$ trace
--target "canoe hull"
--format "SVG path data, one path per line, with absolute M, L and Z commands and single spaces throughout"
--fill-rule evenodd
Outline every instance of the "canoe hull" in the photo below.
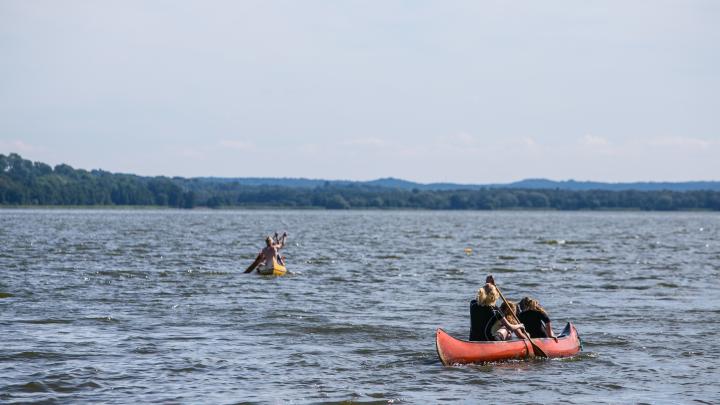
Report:
M 285 266 L 275 263 L 273 270 L 273 275 L 276 276 L 280 276 L 285 275 L 287 271 Z
M 273 260 L 273 268 L 271 269 L 265 269 L 261 267 L 258 268 L 258 273 L 262 275 L 266 275 L 281 276 L 286 275 L 287 271 L 286 267 L 278 263 L 276 262 L 278 261 Z
M 499 342 L 491 342 L 467 341 L 454 338 L 441 329 L 436 330 L 436 349 L 441 362 L 445 365 L 493 362 L 529 358 L 532 351 L 532 347 L 529 342 L 522 340 L 515 340 Z M 550 338 L 541 338 L 533 339 L 533 342 L 551 358 L 562 357 L 570 357 L 578 353 L 582 348 L 580 338 L 574 325 L 568 323 L 557 342 Z

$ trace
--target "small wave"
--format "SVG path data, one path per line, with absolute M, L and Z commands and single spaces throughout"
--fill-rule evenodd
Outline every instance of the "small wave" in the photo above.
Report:
M 306 326 L 302 326 L 299 328 L 302 333 L 307 334 L 334 335 L 340 335 L 345 334 L 358 333 L 362 327 L 361 326 L 347 325 L 335 325 L 319 326 L 310 325 Z
M 566 243 L 566 241 L 561 239 L 558 240 L 554 239 L 550 239 L 548 240 L 539 240 L 535 242 L 536 244 L 553 245 L 565 245 Z
M 619 339 L 614 340 L 594 340 L 590 342 L 583 340 L 583 346 L 590 347 L 601 347 L 599 346 L 606 347 L 608 346 L 613 347 L 623 347 L 632 345 L 631 342 Z
M 492 273 L 514 273 L 518 271 L 518 270 L 512 268 L 500 267 L 493 267 L 488 270 Z
M 599 287 L 599 288 L 607 290 L 639 290 L 637 291 L 647 290 L 654 287 L 649 285 L 643 286 L 634 286 L 623 284 L 624 285 L 618 284 L 604 284 L 600 286 Z
M 515 260 L 519 257 L 515 256 L 505 255 L 501 255 L 497 257 L 499 258 L 497 259 L 502 260 Z
M 9 386 L 4 388 L 9 392 L 13 392 L 28 393 L 32 394 L 37 393 L 47 393 L 51 392 L 64 393 L 70 393 L 82 391 L 89 388 L 92 389 L 101 388 L 101 385 L 93 381 L 89 381 L 74 385 L 72 384 L 48 381 L 31 381 L 31 382 Z
M 53 352 L 24 351 L 12 354 L 5 356 L 0 356 L 0 361 L 13 361 L 34 360 L 38 359 L 47 360 L 65 360 L 68 356 L 64 354 Z
M 316 258 L 310 259 L 305 261 L 305 264 L 316 265 L 322 266 L 327 265 L 333 265 L 335 264 L 335 260 L 330 258 L 326 258 L 322 257 L 324 258 Z
M 22 385 L 17 387 L 17 390 L 22 392 L 31 393 L 49 392 L 50 391 L 49 387 L 45 384 L 39 381 L 34 381 Z
M 88 388 L 101 388 L 101 386 L 93 381 L 89 381 L 80 384 L 74 385 L 65 383 L 51 382 L 46 382 L 45 384 L 51 391 L 61 393 L 71 393 L 75 392 L 82 391 Z
M 178 374 L 187 373 L 191 373 L 197 371 L 201 371 L 207 368 L 207 366 L 201 363 L 195 363 L 195 364 L 188 366 L 184 367 L 170 368 L 168 370 L 169 372 Z
M 595 244 L 594 242 L 581 240 L 577 240 L 573 241 L 574 240 L 556 239 L 549 239 L 545 240 L 539 240 L 535 242 L 536 244 L 553 245 L 569 245 L 567 246 L 576 245 L 591 245 Z
M 494 366 L 499 363 L 492 363 L 484 362 L 486 363 L 464 364 L 452 364 L 452 368 L 453 367 L 460 369 L 465 369 L 482 372 L 489 373 L 494 371 Z M 472 380 L 478 383 L 482 383 L 483 380 L 479 379 L 480 380 Z
M 331 282 L 350 282 L 353 280 L 349 280 L 345 278 L 338 276 L 332 276 L 327 279 L 327 280 Z
M 403 257 L 395 255 L 380 255 L 375 257 L 378 259 L 396 259 L 394 260 L 402 259 Z
M 598 358 L 598 354 L 594 352 L 587 352 L 583 351 L 574 356 L 570 357 L 556 358 L 549 360 L 556 361 L 566 363 L 586 361 L 586 360 Z
M 640 281 L 653 280 L 657 280 L 658 278 L 658 276 L 654 275 L 643 275 L 641 276 L 635 276 L 627 278 L 627 280 L 632 281 Z M 608 273 L 611 274 L 613 273 Z
M 198 341 L 207 340 L 208 338 L 209 337 L 201 336 L 190 336 L 178 335 L 176 336 L 169 336 L 165 339 L 171 341 Z
M 676 284 L 668 282 L 660 282 L 656 284 L 659 287 L 673 288 L 677 288 L 680 286 Z
M 349 399 L 345 399 L 320 402 L 324 405 L 346 405 L 356 403 L 361 403 L 365 405 L 382 405 L 391 404 L 397 402 L 401 402 L 394 399 L 385 399 L 386 395 L 382 393 L 371 393 L 366 395 L 371 398 L 381 398 L 383 399 L 364 401 L 366 400 L 362 400 L 362 395 L 353 392 Z
M 150 273 L 145 271 L 125 270 L 99 270 L 94 273 L 95 275 L 100 276 L 110 276 L 118 278 L 148 278 Z
M 518 288 L 535 288 L 541 286 L 542 284 L 537 282 L 529 281 L 519 281 L 517 284 Z
M 154 354 L 159 352 L 156 346 L 151 344 L 151 345 L 137 347 L 131 351 L 134 353 L 139 354 Z
M 236 272 L 232 272 L 213 270 L 209 270 L 211 271 L 190 271 L 183 273 L 185 274 L 189 274 L 193 277 L 208 277 L 225 276 L 234 274 Z
M 104 323 L 115 323 L 120 321 L 116 319 L 111 316 L 106 316 L 104 317 L 91 317 L 83 318 L 84 320 L 97 322 Z
M 73 320 L 67 319 L 38 319 L 34 320 L 20 320 L 14 321 L 19 323 L 34 324 L 70 324 L 74 322 Z
M 602 389 L 611 390 L 621 390 L 626 388 L 621 385 L 613 383 L 598 383 L 596 384 L 591 384 L 594 386 Z
M 583 258 L 582 260 L 586 262 L 599 263 L 607 263 L 611 262 L 616 258 L 612 257 L 608 257 L 606 258 Z
M 379 350 L 372 348 L 359 348 L 352 351 L 352 352 L 359 355 L 375 355 L 377 354 Z
M 393 327 L 388 327 L 384 325 L 352 324 L 330 324 L 328 325 L 301 325 L 296 329 L 303 334 L 332 335 L 361 335 L 373 338 L 379 341 L 391 341 L 400 338 L 405 338 L 413 332 L 401 328 Z
M 689 357 L 704 356 L 705 354 L 704 352 L 698 351 L 686 351 L 681 353 L 681 355 L 685 357 Z

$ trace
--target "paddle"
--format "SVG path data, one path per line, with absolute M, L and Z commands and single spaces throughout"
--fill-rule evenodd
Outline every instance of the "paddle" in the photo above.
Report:
M 258 265 L 262 260 L 264 254 L 260 253 L 255 260 L 244 272 L 245 273 L 249 273 L 253 271 Z
M 494 279 L 491 275 L 487 277 L 486 282 L 491 284 L 495 286 L 503 302 L 511 309 L 512 313 L 516 319 L 520 320 L 519 319 L 516 313 L 512 308 L 500 290 L 495 283 Z M 532 339 L 527 331 L 524 331 L 525 334 L 532 347 L 535 354 L 540 357 L 548 357 L 546 353 L 541 349 L 537 345 Z

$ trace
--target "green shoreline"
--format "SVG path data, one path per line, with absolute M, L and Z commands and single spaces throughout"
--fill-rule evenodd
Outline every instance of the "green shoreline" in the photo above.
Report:
M 362 210 L 392 210 L 552 211 L 720 211 L 720 190 L 699 189 L 695 190 L 612 190 L 596 189 L 588 190 L 552 188 L 533 189 L 485 187 L 468 189 L 432 189 L 399 187 L 367 183 L 337 183 L 325 182 L 314 187 L 295 187 L 287 185 L 247 185 L 231 179 L 166 177 L 162 176 L 150 177 L 112 173 L 99 170 L 88 171 L 63 164 L 52 167 L 41 162 L 31 162 L 16 154 L 0 155 L 0 207 L 17 207 L 30 208 L 151 210 L 172 208 L 189 209 L 204 207 L 211 209 L 239 209 Z

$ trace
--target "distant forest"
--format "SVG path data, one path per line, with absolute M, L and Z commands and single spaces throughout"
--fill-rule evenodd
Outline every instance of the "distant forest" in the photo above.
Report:
M 451 210 L 536 209 L 572 210 L 626 209 L 645 210 L 720 210 L 720 191 L 704 190 L 680 191 L 658 190 L 649 191 L 627 190 L 590 190 L 495 188 L 441 190 L 411 189 L 349 182 L 343 183 L 324 182 L 312 187 L 296 187 L 257 184 L 251 185 L 225 179 L 221 181 L 211 178 L 147 177 L 96 170 L 89 171 L 62 164 L 52 167 L 44 163 L 26 160 L 16 154 L 0 155 L 0 206 L 156 206 L 178 208 L 211 207 L 264 207 L 350 209 L 418 209 Z

